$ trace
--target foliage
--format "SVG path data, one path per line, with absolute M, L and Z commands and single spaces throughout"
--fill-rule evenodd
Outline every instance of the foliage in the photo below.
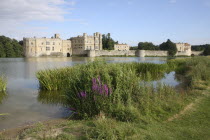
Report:
M 138 46 L 132 46 L 131 45 L 130 50 L 138 50 Z
M 1 36 L 0 37 L 0 57 L 23 57 L 23 46 L 21 46 L 17 40 L 8 38 L 9 37 Z
M 210 45 L 206 46 L 206 47 L 203 53 L 205 55 L 210 55 Z
M 114 44 L 118 44 L 118 41 L 114 41 L 111 37 L 110 33 L 106 34 L 108 35 L 103 34 L 102 37 L 102 41 L 103 49 L 106 50 L 114 50 Z
M 147 73 L 150 73 L 152 80 L 159 79 L 157 78 L 162 77 L 165 72 L 168 71 L 168 65 L 166 64 L 161 64 L 143 63 L 139 63 L 135 62 L 131 63 L 121 63 L 109 64 L 103 61 L 98 60 L 92 63 L 89 63 L 85 65 L 81 64 L 82 65 L 77 65 L 73 67 L 69 67 L 57 69 L 51 69 L 39 71 L 36 75 L 39 81 L 40 88 L 44 90 L 51 90 L 49 91 L 56 90 L 61 90 L 67 88 L 71 82 L 77 78 L 78 79 L 77 75 L 82 73 L 83 71 L 83 77 L 86 74 L 90 81 L 93 80 L 90 78 L 98 78 L 94 76 L 100 75 L 103 75 L 104 70 L 105 71 L 114 74 L 116 70 L 123 69 L 124 71 L 129 70 L 134 72 L 138 74 L 136 75 L 140 77 L 143 79 Z
M 125 63 L 109 64 L 103 61 L 96 61 L 85 65 L 79 65 L 69 68 L 41 71 L 37 73 L 37 77 L 40 83 L 40 87 L 43 89 L 52 90 L 64 90 L 64 94 L 67 98 L 66 105 L 79 117 L 84 119 L 89 118 L 103 114 L 108 117 L 111 117 L 121 121 L 137 121 L 141 119 L 141 115 L 151 117 L 158 120 L 162 119 L 168 116 L 171 113 L 167 113 L 169 110 L 174 113 L 184 105 L 179 102 L 181 97 L 176 94 L 172 87 L 167 86 L 160 84 L 156 86 L 145 83 L 142 81 L 150 81 L 163 75 L 169 69 L 167 64 L 134 63 Z
M 160 46 L 160 50 L 167 50 L 170 56 L 173 56 L 177 53 L 177 49 L 175 44 L 168 39 L 167 42 L 162 42 L 164 43 L 160 44 L 159 48 Z
M 176 69 L 176 73 L 180 74 L 185 75 L 186 78 L 188 82 L 189 86 L 194 87 L 198 87 L 200 82 L 206 82 L 207 85 L 210 80 L 210 58 L 206 57 L 194 57 L 196 58 L 188 59 L 185 61 L 181 62 L 179 67 Z M 176 60 L 179 61 L 181 60 Z
M 139 42 L 138 45 L 138 49 L 141 50 L 159 50 L 159 47 L 155 46 L 153 43 L 149 42 Z
M 191 49 L 193 50 L 191 51 L 204 51 L 209 45 L 210 47 L 210 44 L 206 44 L 204 45 L 192 45 Z
M 6 79 L 2 76 L 0 76 L 0 92 L 6 91 L 6 88 L 7 84 Z

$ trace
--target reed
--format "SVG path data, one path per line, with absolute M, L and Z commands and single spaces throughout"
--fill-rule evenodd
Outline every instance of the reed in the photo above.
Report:
M 0 76 L 0 92 L 5 92 L 6 90 L 7 83 L 5 77 L 4 76 Z
M 161 64 L 141 63 L 135 63 L 137 62 L 129 63 L 125 63 L 109 64 L 104 61 L 98 61 L 100 60 L 86 64 L 77 65 L 73 67 L 69 67 L 58 69 L 51 69 L 40 71 L 36 74 L 37 77 L 39 81 L 40 89 L 45 90 L 61 90 L 66 88 L 70 85 L 72 81 L 78 78 L 78 76 L 84 75 L 83 76 L 83 78 L 90 78 L 100 74 L 101 75 L 103 75 L 105 71 L 112 75 L 116 74 L 116 70 L 121 69 L 125 72 L 130 71 L 136 72 L 136 76 L 143 78 L 145 77 L 146 73 L 150 73 L 152 77 L 153 80 L 157 79 L 162 78 L 164 74 L 167 70 L 168 68 L 167 64 Z
M 151 81 L 163 75 L 168 69 L 168 64 L 134 63 L 119 63 L 109 64 L 104 61 L 97 61 L 77 66 L 58 69 L 41 71 L 36 74 L 39 80 L 41 89 L 50 90 L 62 90 L 66 98 L 65 102 L 68 107 L 77 114 L 76 116 L 83 119 L 92 117 L 103 114 L 121 121 L 135 121 L 139 120 L 141 115 L 146 116 L 155 116 L 156 119 L 160 119 L 169 110 L 175 110 L 174 112 L 181 108 L 182 104 L 176 100 L 171 100 L 177 98 L 178 98 L 175 90 L 171 87 L 159 84 L 158 86 L 148 85 L 146 81 Z M 167 98 L 170 96 L 172 98 Z

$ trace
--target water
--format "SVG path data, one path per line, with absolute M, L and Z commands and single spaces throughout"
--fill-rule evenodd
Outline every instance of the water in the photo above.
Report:
M 40 70 L 51 68 L 58 68 L 68 66 L 72 66 L 79 63 L 83 63 L 94 60 L 94 58 L 80 57 L 75 57 L 71 58 L 0 58 L 0 75 L 6 75 L 8 84 L 7 89 L 7 95 L 0 98 L 4 98 L 0 106 L 0 114 L 4 114 L 6 115 L 0 116 L 0 131 L 4 129 L 14 128 L 28 124 L 40 121 L 65 117 L 69 115 L 69 111 L 68 109 L 57 104 L 45 104 L 50 100 L 55 102 L 59 102 L 58 99 L 55 101 L 51 98 L 50 94 L 39 94 L 38 86 L 38 82 L 36 78 L 35 73 Z M 103 57 L 106 61 L 111 63 L 120 62 L 141 62 L 162 63 L 166 62 L 167 58 L 159 57 L 148 57 L 144 58 L 134 57 Z M 168 84 L 177 85 L 177 83 L 174 79 L 174 73 L 170 73 L 169 75 L 166 75 L 163 81 L 172 82 Z

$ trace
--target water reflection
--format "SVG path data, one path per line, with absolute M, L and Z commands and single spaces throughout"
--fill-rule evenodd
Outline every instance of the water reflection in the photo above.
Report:
M 40 91 L 38 96 L 37 98 L 40 103 L 44 104 L 48 104 L 61 105 L 65 106 L 66 102 L 66 95 L 65 97 L 64 92 L 60 91 Z
M 3 101 L 7 96 L 6 92 L 0 92 L 0 103 L 1 105 Z

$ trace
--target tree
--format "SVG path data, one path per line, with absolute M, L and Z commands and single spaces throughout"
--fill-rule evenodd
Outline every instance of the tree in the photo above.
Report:
M 8 38 L 9 37 L 1 36 L 0 37 L 0 57 L 22 57 L 23 55 L 23 47 L 24 46 L 20 45 L 24 43 L 22 41 L 18 42 L 17 40 Z
M 141 50 L 158 50 L 159 48 L 152 43 L 150 42 L 139 42 L 138 45 L 138 49 Z
M 13 49 L 15 53 L 15 56 L 18 57 L 22 57 L 23 55 L 23 48 L 19 43 L 17 40 L 13 39 L 12 46 L 13 44 Z
M 165 50 L 168 51 L 168 52 L 170 56 L 174 56 L 177 52 L 177 48 L 175 43 L 171 42 L 168 38 L 167 42 L 164 42 L 159 46 L 161 50 Z
M 206 46 L 206 47 L 203 53 L 205 55 L 210 55 L 210 45 Z
M 8 41 L 5 45 L 5 49 L 6 57 L 16 57 L 15 52 L 14 52 L 12 44 L 9 42 Z
M 105 50 L 113 50 L 114 48 L 114 44 L 118 44 L 118 41 L 115 42 L 111 37 L 111 35 L 109 32 L 107 35 L 103 34 L 102 37 L 102 42 L 104 51 Z
M 0 41 L 0 57 L 6 57 L 6 56 L 3 45 Z

